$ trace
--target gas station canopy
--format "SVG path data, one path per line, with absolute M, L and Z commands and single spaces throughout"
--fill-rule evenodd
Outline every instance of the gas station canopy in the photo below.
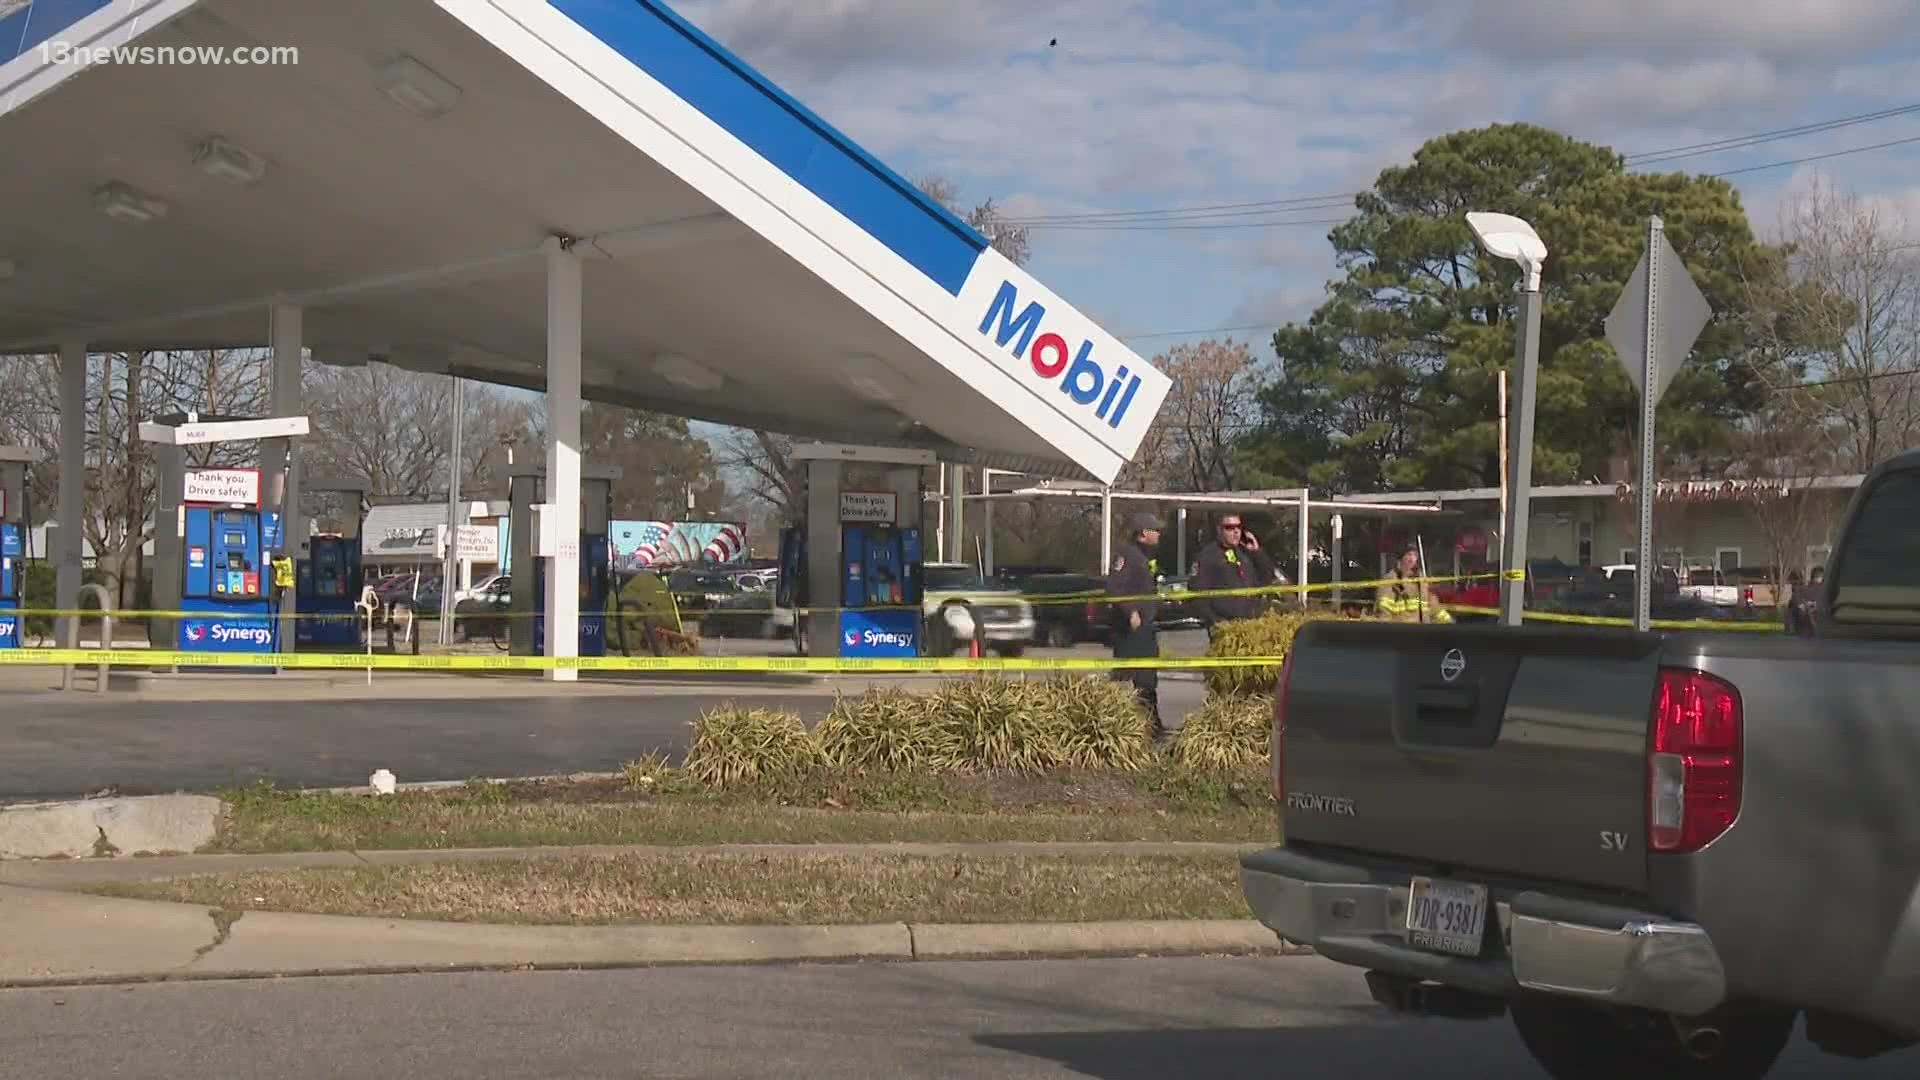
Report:
M 304 344 L 319 362 L 352 365 L 370 360 L 536 390 L 546 387 L 549 332 L 548 253 L 557 246 L 582 257 L 581 388 L 589 400 L 839 441 L 927 448 L 952 461 L 1109 482 L 1133 454 L 1169 388 L 1164 376 L 989 246 L 984 238 L 655 0 L 0 0 L 0 232 L 0 351 L 253 347 L 267 344 L 272 304 L 302 307 Z M 128 45 L 149 54 L 100 55 Z

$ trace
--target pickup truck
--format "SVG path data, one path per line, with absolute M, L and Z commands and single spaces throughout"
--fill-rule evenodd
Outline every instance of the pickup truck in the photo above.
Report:
M 1242 856 L 1241 887 L 1254 914 L 1281 937 L 1363 971 L 1373 999 L 1393 1010 L 1461 1019 L 1510 1018 L 1533 1058 L 1557 1080 L 1639 1077 L 1764 1077 L 1804 1016 L 1808 1041 L 1830 1054 L 1861 1058 L 1902 1050 L 1920 1039 L 1920 450 L 1874 468 L 1853 498 L 1817 604 L 1815 636 L 1316 621 L 1302 627 L 1280 670 L 1273 713 L 1273 777 L 1285 844 Z

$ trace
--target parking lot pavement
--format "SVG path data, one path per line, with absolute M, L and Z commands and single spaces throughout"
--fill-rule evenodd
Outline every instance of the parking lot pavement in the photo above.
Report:
M 321 978 L 0 991 L 0 1077 L 88 1076 L 467 1077 L 822 1077 L 899 1080 L 955 1076 L 1156 1080 L 1178 1077 L 1283 1077 L 1318 1080 L 1352 1077 L 1521 1078 L 1540 1076 L 1508 1023 L 1394 1019 L 1369 1001 L 1359 972 L 1311 957 L 1082 960 L 665 968 L 618 971 L 528 972 Z M 1800 1040 L 1790 1048 L 1769 1080 L 1889 1080 L 1916 1075 L 1914 1050 L 1864 1062 L 1824 1057 Z
M 119 693 L 35 694 L 11 697 L 0 713 L 0 801 L 74 797 L 110 788 L 133 794 L 210 790 L 266 778 L 288 787 L 363 785 L 372 771 L 386 767 L 404 782 L 608 771 L 647 752 L 683 753 L 694 718 L 719 703 L 750 697 L 757 706 L 790 709 L 814 723 L 831 707 L 836 690 L 855 693 L 876 680 L 836 680 L 824 683 L 764 685 L 741 679 L 705 686 L 681 682 L 662 685 L 603 683 L 554 684 L 522 679 L 437 676 L 408 680 L 406 695 L 382 698 L 380 689 L 296 679 L 276 685 L 277 676 L 257 676 L 223 689 L 223 700 L 186 699 L 187 685 L 165 699 Z M 1165 680 L 1161 695 L 1163 716 L 1171 727 L 1204 702 L 1203 684 L 1192 680 Z

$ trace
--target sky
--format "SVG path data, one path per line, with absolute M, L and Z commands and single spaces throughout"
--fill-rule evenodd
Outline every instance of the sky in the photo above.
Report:
M 939 173 L 955 182 L 967 204 L 991 197 L 1031 226 L 1034 275 L 1144 355 L 1229 329 L 1269 359 L 1272 329 L 1312 312 L 1335 269 L 1326 233 L 1383 167 L 1403 163 L 1429 137 L 1497 122 L 1530 121 L 1631 154 L 1683 147 L 1912 106 L 1900 115 L 1673 161 L 1660 167 L 1731 175 L 1760 233 L 1775 233 L 1783 199 L 1819 177 L 1872 200 L 1920 239 L 1920 89 L 1907 74 L 1920 68 L 1920 0 L 1321 0 L 972 0 L 678 0 L 674 7 L 891 167 L 910 177 Z M 1905 144 L 1775 167 L 1758 167 L 1900 140 Z

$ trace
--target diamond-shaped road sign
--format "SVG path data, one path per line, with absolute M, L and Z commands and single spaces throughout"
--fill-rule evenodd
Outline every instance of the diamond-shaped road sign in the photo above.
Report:
M 1612 343 L 1637 392 L 1645 392 L 1641 384 L 1647 345 L 1646 319 L 1648 307 L 1647 282 L 1650 255 L 1659 257 L 1656 341 L 1657 382 L 1652 393 L 1656 402 L 1665 392 L 1713 313 L 1709 304 L 1662 231 L 1656 252 L 1644 253 L 1612 311 L 1605 320 L 1606 339 Z

